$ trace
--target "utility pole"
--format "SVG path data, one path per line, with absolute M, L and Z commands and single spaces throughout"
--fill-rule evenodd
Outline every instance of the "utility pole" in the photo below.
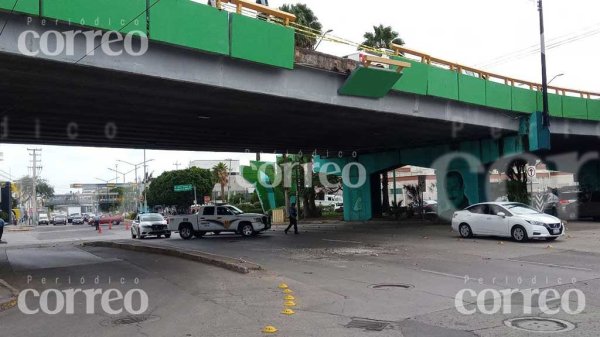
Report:
M 230 194 L 231 178 L 231 174 L 232 170 L 231 167 L 232 159 L 228 159 L 229 161 L 229 165 L 228 170 L 229 168 L 228 176 L 227 185 L 228 183 L 227 190 L 227 201 L 229 204 L 230 200 Z
M 32 178 L 32 194 L 31 198 L 32 202 L 31 206 L 32 210 L 33 224 L 38 224 L 37 195 L 37 183 L 38 169 L 40 172 L 42 168 L 41 163 L 41 159 L 38 158 L 41 157 L 41 153 L 42 149 L 37 148 L 33 149 L 28 148 L 29 154 L 32 158 L 31 160 Z
M 549 107 L 548 98 L 548 83 L 547 78 L 546 59 L 545 36 L 544 27 L 543 4 L 543 0 L 538 0 L 539 21 L 540 25 L 540 33 L 541 55 L 542 79 L 543 110 L 542 112 L 543 120 L 543 127 L 550 127 Z
M 182 164 L 177 161 L 174 163 L 173 164 L 176 168 L 176 170 L 179 170 L 179 166 Z
M 146 153 L 146 149 L 144 149 L 143 161 L 144 175 L 143 191 L 144 197 L 144 212 L 147 212 L 147 207 L 148 209 L 147 202 L 146 188 L 147 172 L 147 166 Z

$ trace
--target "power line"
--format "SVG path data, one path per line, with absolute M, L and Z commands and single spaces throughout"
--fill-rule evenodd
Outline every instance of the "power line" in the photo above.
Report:
M 593 36 L 600 33 L 600 23 L 594 25 L 548 40 L 547 45 L 547 49 L 553 49 L 561 46 L 570 43 L 589 37 Z M 535 44 L 528 47 L 520 49 L 492 59 L 486 63 L 479 66 L 480 67 L 488 67 L 490 66 L 504 63 L 540 52 L 540 48 L 539 44 Z

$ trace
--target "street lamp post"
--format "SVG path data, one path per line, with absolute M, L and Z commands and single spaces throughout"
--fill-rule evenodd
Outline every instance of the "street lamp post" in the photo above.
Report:
M 123 172 L 116 170 L 118 169 L 113 169 L 109 167 L 108 169 L 116 173 L 117 174 L 121 174 L 123 177 L 123 182 L 125 185 L 126 181 L 126 174 L 130 172 Z M 116 176 L 115 181 L 119 178 L 117 177 Z
M 109 199 L 108 184 L 111 181 L 116 179 L 105 180 L 105 179 L 98 178 L 94 178 L 105 183 L 106 195 L 107 203 Z M 118 177 L 117 178 L 118 180 Z
M 564 73 L 562 73 L 555 75 L 549 82 L 548 80 L 548 85 L 550 85 L 555 79 L 559 77 L 564 76 Z
M 144 151 L 144 159 L 145 160 L 140 163 L 135 164 L 127 161 L 121 160 L 116 160 L 122 163 L 130 165 L 134 167 L 135 174 L 136 190 L 136 194 L 139 199 L 139 192 L 138 175 L 137 170 L 139 166 L 143 165 L 144 167 L 144 179 L 145 181 L 146 173 L 146 163 L 155 160 L 153 159 L 146 160 L 145 149 Z M 140 207 L 141 208 L 139 204 L 139 201 L 136 201 L 136 202 L 138 206 L 138 211 Z M 144 185 L 144 201 L 145 199 L 145 183 Z M 147 204 L 145 200 L 145 208 L 147 208 Z
M 328 30 L 324 33 L 321 36 L 318 42 L 315 46 L 313 50 L 316 51 L 320 44 L 323 40 L 326 35 L 334 31 L 332 30 L 334 29 L 330 29 Z
M 544 28 L 543 5 L 543 0 L 538 0 L 539 21 L 540 25 L 540 33 L 541 55 L 542 79 L 543 110 L 542 112 L 543 122 L 543 127 L 549 127 L 550 125 L 549 115 L 548 90 L 547 74 L 546 63 L 546 52 L 545 43 Z

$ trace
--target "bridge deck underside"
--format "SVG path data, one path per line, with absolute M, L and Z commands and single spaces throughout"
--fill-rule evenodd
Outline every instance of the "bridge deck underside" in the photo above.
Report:
M 4 54 L 0 54 L 0 104 L 2 115 L 8 117 L 8 127 L 2 130 L 2 141 L 8 143 L 36 143 L 60 145 L 95 146 L 184 150 L 227 151 L 281 151 L 314 150 L 374 152 L 383 150 L 446 143 L 452 138 L 453 126 L 449 121 L 357 109 L 196 84 L 84 66 Z M 465 124 L 456 140 L 490 138 L 490 128 Z M 116 137 L 107 139 L 106 130 L 112 135 L 114 131 L 108 122 L 116 125 Z M 39 120 L 39 132 L 36 132 L 36 119 Z M 68 123 L 76 123 L 77 129 Z

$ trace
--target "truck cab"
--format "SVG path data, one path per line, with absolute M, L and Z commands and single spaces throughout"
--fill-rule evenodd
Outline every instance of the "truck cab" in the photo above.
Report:
M 263 214 L 253 213 L 245 213 L 237 207 L 230 205 L 225 204 L 221 205 L 205 205 L 193 208 L 194 214 L 173 216 L 167 218 L 169 231 L 179 232 L 181 238 L 187 240 L 195 236 L 199 238 L 210 232 L 217 234 L 224 232 L 230 232 L 240 234 L 246 237 L 254 236 L 263 231 L 269 230 L 271 226 L 267 216 Z

